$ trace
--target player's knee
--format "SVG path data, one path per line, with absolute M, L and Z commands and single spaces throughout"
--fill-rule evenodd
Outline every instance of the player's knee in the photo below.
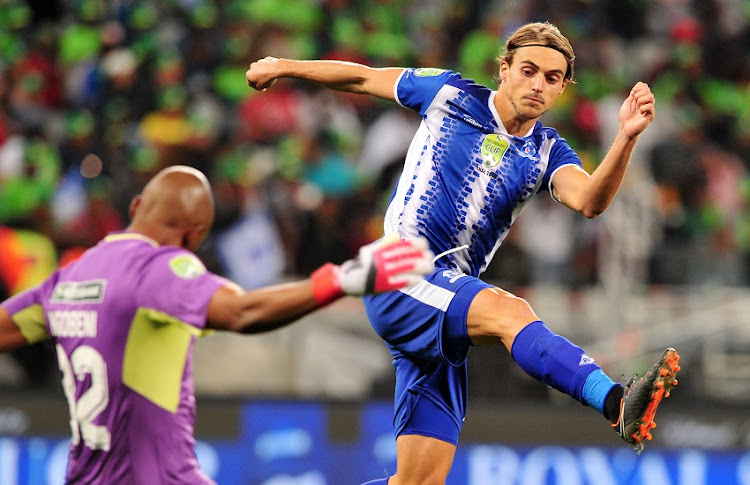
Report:
M 509 346 L 518 334 L 524 327 L 538 318 L 527 301 L 522 298 L 505 291 L 494 288 L 481 292 L 472 304 L 467 321 L 467 332 L 474 343 L 478 345 L 496 344 L 501 343 Z
M 498 336 L 505 338 L 514 338 L 520 330 L 533 321 L 538 320 L 527 300 L 513 295 L 508 296 L 502 313 L 498 313 L 492 323 L 491 330 Z

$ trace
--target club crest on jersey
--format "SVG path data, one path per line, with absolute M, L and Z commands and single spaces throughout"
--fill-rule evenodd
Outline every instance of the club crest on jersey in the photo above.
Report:
M 424 77 L 436 76 L 446 71 L 444 69 L 434 68 L 418 68 L 414 70 L 415 76 Z
M 526 140 L 523 145 L 518 151 L 520 156 L 530 159 L 535 160 L 537 159 L 537 151 L 532 140 Z
M 179 255 L 174 257 L 169 261 L 169 265 L 174 274 L 183 279 L 192 279 L 206 272 L 205 266 L 195 257 L 190 255 Z
M 486 136 L 486 137 L 482 144 L 481 151 L 482 160 L 485 167 L 492 168 L 499 165 L 509 145 L 509 143 L 503 138 L 495 134 L 491 134 Z

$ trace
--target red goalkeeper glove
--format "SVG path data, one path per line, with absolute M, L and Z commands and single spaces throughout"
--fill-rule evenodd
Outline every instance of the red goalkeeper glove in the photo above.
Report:
M 331 263 L 326 264 L 314 272 L 311 277 L 315 300 L 323 306 L 345 295 L 359 296 L 391 291 L 419 283 L 433 268 L 433 253 L 428 249 L 427 241 L 423 238 L 406 240 L 384 239 L 373 245 L 368 245 L 360 248 L 358 256 L 338 266 Z

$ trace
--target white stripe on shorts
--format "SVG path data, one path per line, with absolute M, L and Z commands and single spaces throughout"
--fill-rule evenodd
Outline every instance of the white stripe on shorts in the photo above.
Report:
M 445 312 L 448 308 L 455 294 L 455 293 L 427 281 L 423 281 L 418 284 L 404 289 L 398 290 L 403 293 L 412 297 L 423 303 Z

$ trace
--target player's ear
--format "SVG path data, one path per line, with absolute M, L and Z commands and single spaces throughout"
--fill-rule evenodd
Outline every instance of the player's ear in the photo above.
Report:
M 507 78 L 507 73 L 510 67 L 506 60 L 504 60 L 500 62 L 499 69 L 499 78 L 501 82 L 505 82 Z
M 562 83 L 562 86 L 558 94 L 558 96 L 562 94 L 564 92 L 565 88 L 569 83 L 570 80 L 568 79 L 564 79 Z
M 134 197 L 131 202 L 129 208 L 129 216 L 132 221 L 133 217 L 134 219 L 135 213 L 141 202 L 142 198 L 143 197 L 139 194 Z
M 204 239 L 208 233 L 208 229 L 204 224 L 200 224 L 194 226 L 184 235 L 182 243 L 182 247 L 191 251 L 195 251 Z

